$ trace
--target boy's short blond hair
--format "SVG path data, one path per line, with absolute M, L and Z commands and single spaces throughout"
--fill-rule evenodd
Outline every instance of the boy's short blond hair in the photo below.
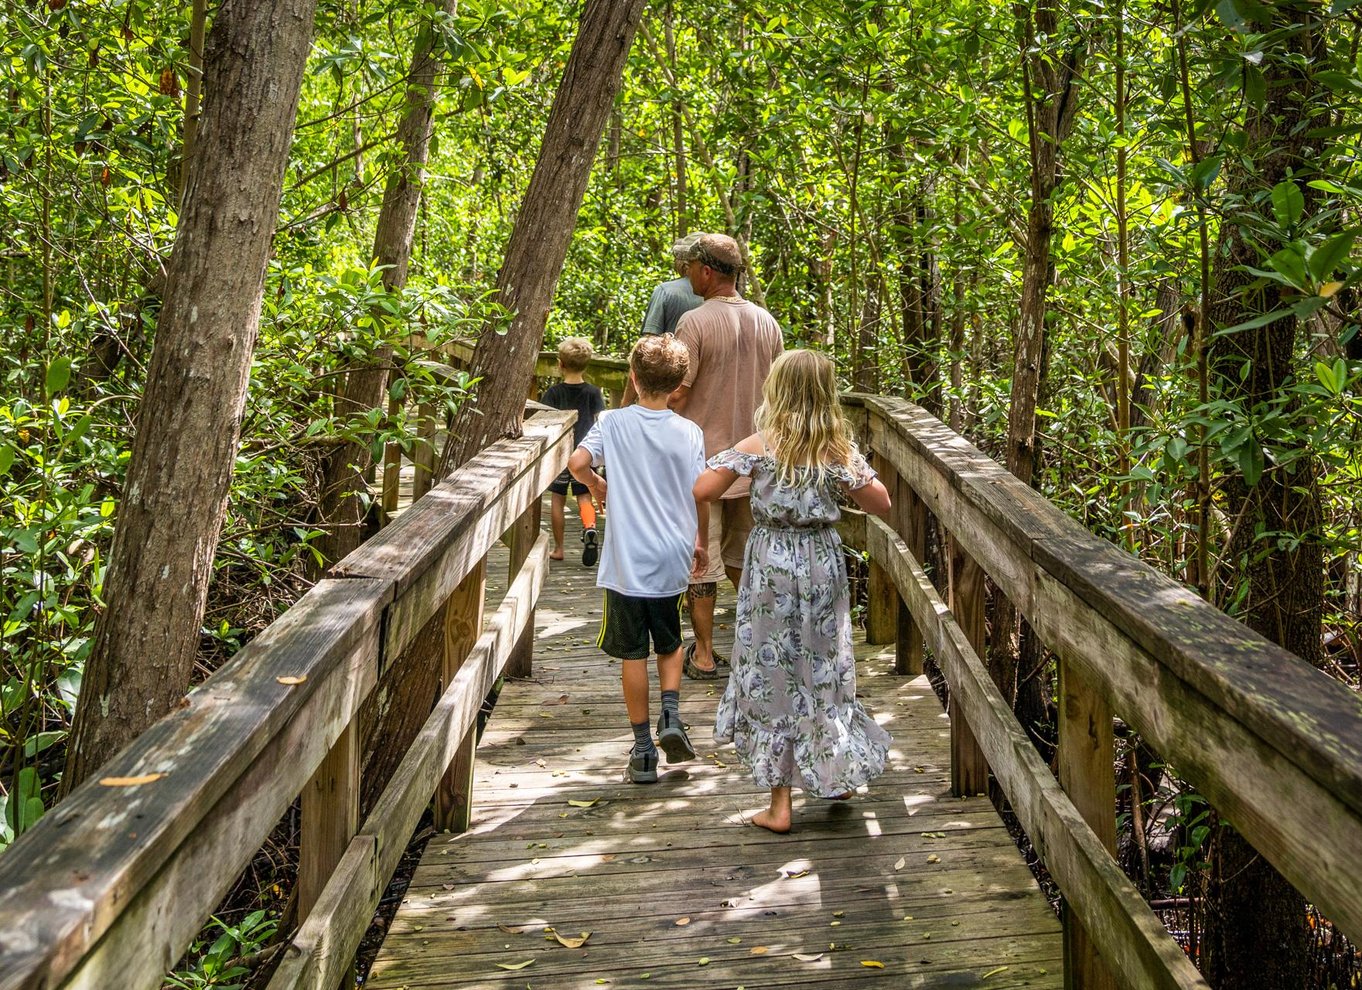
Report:
M 651 396 L 671 394 L 682 383 L 689 369 L 689 352 L 686 346 L 672 334 L 652 334 L 643 336 L 634 346 L 629 356 L 630 368 L 634 375 L 640 393 Z
M 558 360 L 564 370 L 570 372 L 580 372 L 585 370 L 594 354 L 593 346 L 589 340 L 579 337 L 569 337 L 560 342 L 557 350 Z

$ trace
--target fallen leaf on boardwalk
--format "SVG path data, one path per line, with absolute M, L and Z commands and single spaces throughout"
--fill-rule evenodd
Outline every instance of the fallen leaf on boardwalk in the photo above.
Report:
M 675 926 L 684 926 L 689 924 L 691 920 L 690 917 L 684 917 L 677 919 L 674 923 Z
M 120 787 L 135 786 L 156 781 L 166 776 L 162 771 L 138 776 L 126 777 L 109 777 L 101 778 L 99 782 L 102 786 L 113 787 Z
M 883 969 L 885 965 L 881 962 L 876 960 L 861 960 L 860 964 L 864 967 L 871 968 Z
M 279 676 L 274 679 L 279 683 L 288 686 L 297 685 L 303 683 L 307 680 L 307 675 L 298 675 L 294 676 L 290 675 L 288 676 Z
M 1008 969 L 1007 964 L 996 968 L 985 974 L 981 977 L 981 981 L 989 978 Z
M 504 933 L 513 934 L 522 934 L 526 929 L 522 926 L 510 926 L 502 924 L 498 924 L 498 929 Z
M 940 858 L 937 854 L 932 854 L 927 857 L 927 863 L 940 863 Z
M 701 957 L 698 961 L 698 966 L 707 966 L 710 961 L 708 957 Z
M 542 768 L 547 768 L 547 762 L 541 758 L 534 761 L 535 765 Z
M 795 953 L 792 954 L 794 959 L 804 962 L 812 962 L 822 960 L 824 953 L 812 954 L 805 954 Z
M 810 871 L 807 869 L 787 872 L 784 876 L 788 879 L 797 879 L 809 875 Z
M 845 915 L 845 911 L 840 910 L 833 912 L 833 918 L 843 918 Z
M 558 943 L 570 949 L 578 949 L 588 941 L 592 933 L 590 932 L 582 932 L 579 937 L 564 936 L 556 931 L 552 934 Z
M 742 942 L 742 937 L 731 937 L 726 940 L 729 944 L 737 945 Z
M 762 955 L 769 952 L 769 948 L 766 946 L 759 946 L 755 946 L 750 949 L 750 954 L 755 955 Z
M 547 712 L 540 712 L 539 717 L 547 719 L 551 719 L 555 716 Z
M 531 965 L 535 961 L 532 959 L 517 963 L 497 963 L 496 965 L 500 968 L 513 971 L 523 969 Z
M 830 927 L 836 927 L 841 926 L 842 922 L 838 920 L 833 920 L 835 921 L 830 922 Z
M 602 862 L 612 862 L 616 860 L 618 854 L 610 853 L 606 853 L 608 854 L 603 854 L 600 858 Z
M 547 699 L 541 702 L 541 705 L 546 706 L 554 706 L 568 704 L 569 696 L 565 694 L 556 699 Z
M 903 921 L 910 921 L 914 920 L 914 916 L 910 915 L 906 915 L 903 917 Z
M 569 799 L 567 803 L 572 807 L 581 808 L 589 808 L 597 804 L 600 799 L 596 798 L 597 799 L 583 800 Z
M 455 889 L 455 884 L 450 883 L 446 883 L 441 885 L 443 889 L 447 891 L 451 891 Z
M 906 859 L 901 857 L 895 863 L 893 867 L 895 871 L 902 870 L 906 863 Z

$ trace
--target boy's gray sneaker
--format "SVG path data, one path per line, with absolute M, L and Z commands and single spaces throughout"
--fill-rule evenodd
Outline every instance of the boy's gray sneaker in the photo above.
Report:
M 665 710 L 657 722 L 658 746 L 665 752 L 667 764 L 689 761 L 694 759 L 696 754 L 679 717 Z
M 646 753 L 640 753 L 635 749 L 631 748 L 624 776 L 626 782 L 640 784 L 655 783 L 658 779 L 657 767 L 658 759 L 656 749 Z
M 584 544 L 582 555 L 582 564 L 587 567 L 594 566 L 598 559 L 599 553 L 598 534 L 594 528 L 584 529 L 581 537 Z

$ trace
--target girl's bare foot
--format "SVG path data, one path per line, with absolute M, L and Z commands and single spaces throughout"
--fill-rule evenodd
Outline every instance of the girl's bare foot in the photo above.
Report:
M 555 549 L 549 554 L 549 559 L 557 561 L 561 561 L 565 559 L 563 550 L 559 549 Z
M 766 809 L 752 816 L 751 822 L 755 825 L 778 834 L 787 834 L 790 830 L 791 823 L 788 811 L 781 817 L 770 809 Z
M 767 809 L 754 815 L 751 820 L 753 824 L 778 834 L 784 834 L 790 832 L 792 812 L 792 802 L 791 787 L 772 787 L 770 794 L 770 805 Z

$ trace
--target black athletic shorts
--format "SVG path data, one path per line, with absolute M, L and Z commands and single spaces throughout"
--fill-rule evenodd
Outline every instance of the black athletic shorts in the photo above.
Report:
M 608 655 L 621 659 L 648 659 L 650 636 L 653 650 L 658 655 L 666 655 L 678 650 L 682 644 L 681 615 L 682 594 L 660 597 L 642 597 L 625 595 L 606 588 L 603 615 L 597 645 Z
M 566 496 L 570 487 L 573 496 L 580 496 L 589 494 L 589 488 L 571 476 L 570 471 L 564 470 L 550 485 L 548 490 L 554 494 Z

